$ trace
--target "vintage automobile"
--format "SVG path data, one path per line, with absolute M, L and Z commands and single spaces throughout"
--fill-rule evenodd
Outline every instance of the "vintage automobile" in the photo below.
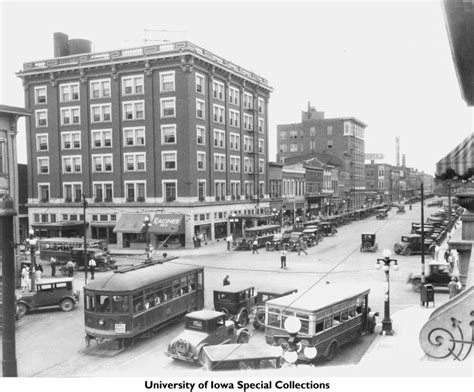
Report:
M 87 260 L 94 258 L 96 262 L 96 269 L 101 272 L 112 269 L 117 269 L 116 260 L 110 256 L 107 252 L 100 249 L 93 248 L 89 248 L 87 251 Z M 76 264 L 76 268 L 80 270 L 84 268 L 84 253 L 83 249 L 71 249 L 71 260 Z M 64 274 L 67 274 L 67 269 L 65 263 L 60 263 L 57 268 Z
M 376 234 L 372 233 L 363 233 L 365 234 L 361 234 L 361 241 L 360 252 L 376 252 L 378 249 L 378 245 L 376 242 Z
M 399 205 L 398 207 L 397 214 L 404 214 L 406 212 L 405 209 L 405 205 Z
M 256 330 L 265 326 L 265 303 L 269 300 L 291 294 L 297 292 L 297 288 L 281 287 L 282 286 L 272 287 L 271 288 L 267 286 L 267 287 L 258 290 L 255 302 L 255 307 L 252 312 L 253 320 L 252 324 Z
M 276 346 L 258 344 L 224 344 L 226 345 L 206 346 L 203 349 L 203 366 L 209 370 L 224 370 L 237 369 L 242 370 L 268 368 L 279 368 L 281 365 L 281 359 L 282 351 L 280 347 Z
M 291 231 L 287 231 L 283 233 L 278 233 L 274 235 L 274 237 L 272 241 L 267 241 L 265 247 L 267 251 L 278 251 L 282 250 L 283 247 L 288 247 L 289 240 L 291 235 Z
M 310 247 L 318 244 L 323 238 L 321 231 L 318 227 L 319 226 L 308 226 L 302 231 L 303 237 L 303 238 L 306 242 L 307 246 Z
M 334 223 L 325 221 L 324 222 L 320 222 L 319 225 L 321 231 L 324 236 L 335 235 L 337 232 L 337 230 Z
M 233 343 L 248 343 L 250 335 L 246 329 L 242 328 L 238 329 L 233 321 L 226 320 L 227 316 L 225 313 L 208 310 L 202 310 L 189 313 L 185 316 L 185 330 L 169 343 L 166 355 L 176 360 L 181 360 L 189 362 L 195 362 L 204 363 L 204 356 L 203 347 L 209 346 Z
M 435 287 L 448 287 L 448 285 L 451 280 L 452 275 L 449 272 L 449 267 L 448 263 L 430 263 L 426 265 L 425 270 L 426 271 L 425 278 L 425 283 L 433 285 Z M 407 283 L 411 284 L 414 291 L 419 292 L 422 284 L 421 275 L 410 274 Z
M 377 212 L 376 219 L 386 219 L 388 216 L 388 214 L 386 210 L 385 209 L 383 210 L 378 210 Z
M 300 241 L 304 241 L 304 236 L 303 232 L 299 231 L 295 231 L 290 234 L 290 238 L 288 242 L 288 250 L 291 251 L 297 251 Z
M 213 295 L 214 305 L 214 309 L 226 314 L 229 319 L 235 321 L 239 327 L 246 326 L 249 322 L 249 317 L 254 306 L 256 297 L 253 286 L 231 285 L 227 285 L 218 290 L 214 290 Z
M 421 241 L 421 235 L 415 234 L 408 234 L 410 235 L 405 235 L 401 237 L 401 243 L 396 243 L 394 246 L 394 253 L 402 255 L 421 254 L 422 250 Z M 424 249 L 424 254 L 432 254 L 433 250 L 432 244 L 432 240 L 429 238 L 425 238 Z
M 236 245 L 231 249 L 236 250 L 251 250 L 253 241 L 252 239 L 241 238 L 243 239 L 237 240 Z
M 59 307 L 64 311 L 71 311 L 79 301 L 79 291 L 73 291 L 73 278 L 48 278 L 36 283 L 36 290 L 28 293 L 24 293 L 18 298 L 17 303 L 18 311 L 21 316 L 31 310 L 34 310 L 46 307 Z

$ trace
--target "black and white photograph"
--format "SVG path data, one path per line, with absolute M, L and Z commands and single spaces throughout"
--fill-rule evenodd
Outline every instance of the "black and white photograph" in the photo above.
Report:
M 467 390 L 474 373 L 474 0 L 364 1 L 8 1 L 0 0 L 0 328 L 2 361 L 0 388 L 10 391 L 21 386 L 41 390 L 142 390 L 203 392 L 233 389 L 243 392 L 290 390 Z

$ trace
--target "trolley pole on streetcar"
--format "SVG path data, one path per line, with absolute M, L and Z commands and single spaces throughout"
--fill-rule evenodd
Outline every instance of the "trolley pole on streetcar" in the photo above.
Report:
M 147 215 L 144 219 L 143 226 L 145 230 L 146 250 L 146 261 L 149 262 L 151 261 L 152 257 L 150 245 L 149 229 L 151 225 L 150 219 Z
M 17 377 L 16 343 L 15 332 L 15 317 L 16 309 L 15 286 L 15 267 L 13 227 L 13 217 L 17 214 L 14 208 L 13 200 L 10 196 L 6 195 L 0 200 L 0 249 L 3 257 L 2 266 L 2 280 L 1 284 L 2 288 L 3 305 L 2 314 L 3 320 L 2 343 L 2 367 L 3 377 Z
M 87 248 L 86 229 L 87 231 L 86 213 L 87 203 L 85 194 L 82 194 L 83 202 L 83 243 L 84 249 L 83 258 L 85 275 L 85 284 L 89 283 L 88 282 L 88 267 L 89 269 L 88 262 Z
M 381 334 L 386 335 L 393 335 L 394 333 L 392 326 L 392 321 L 390 318 L 390 277 L 389 272 L 393 261 L 393 268 L 395 271 L 398 270 L 398 265 L 397 260 L 391 258 L 391 252 L 388 248 L 383 251 L 383 258 L 377 259 L 376 270 L 381 268 L 384 270 L 387 284 L 387 288 L 384 299 L 384 318 L 382 321 L 382 329 Z

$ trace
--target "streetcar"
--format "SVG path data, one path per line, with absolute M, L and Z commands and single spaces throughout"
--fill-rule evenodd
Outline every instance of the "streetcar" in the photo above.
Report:
M 265 327 L 265 339 L 267 344 L 280 345 L 283 349 L 288 348 L 288 340 L 282 336 L 289 336 L 284 327 L 286 319 L 293 316 L 300 320 L 301 326 L 297 336 L 302 347 L 316 348 L 316 357 L 306 358 L 304 354 L 306 350 L 299 350 L 299 361 L 309 362 L 322 357 L 330 360 L 337 354 L 341 346 L 355 340 L 360 336 L 374 331 L 377 313 L 373 313 L 368 306 L 368 298 L 370 289 L 360 290 L 362 289 L 333 284 L 324 285 L 316 285 L 308 290 L 272 299 L 266 302 Z
M 169 257 L 155 262 L 146 262 L 133 266 L 113 271 L 113 275 L 101 276 L 84 286 L 84 315 L 86 348 L 93 349 L 91 343 L 96 343 L 95 348 L 119 352 L 134 343 L 137 338 L 150 335 L 174 320 L 192 311 L 201 310 L 204 305 L 204 272 L 202 267 L 186 265 L 181 259 L 178 263 L 177 257 Z

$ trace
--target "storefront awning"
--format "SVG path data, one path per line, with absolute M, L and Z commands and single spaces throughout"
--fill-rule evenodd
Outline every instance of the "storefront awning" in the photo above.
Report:
M 472 134 L 467 138 L 454 149 L 439 161 L 436 165 L 436 177 L 442 179 L 451 179 L 457 176 L 460 179 L 469 179 L 474 176 L 474 134 Z
M 180 214 L 156 214 L 152 220 L 152 224 L 149 230 L 149 233 L 162 234 L 184 234 L 184 215 Z
M 34 228 L 42 229 L 41 228 L 63 229 L 68 228 L 81 228 L 85 225 L 82 221 L 62 221 L 58 222 L 35 222 L 30 225 Z M 86 223 L 87 226 L 89 224 L 87 223 Z
M 149 215 L 144 214 L 122 214 L 113 231 L 115 232 L 136 233 L 140 233 L 144 231 L 144 218 Z

